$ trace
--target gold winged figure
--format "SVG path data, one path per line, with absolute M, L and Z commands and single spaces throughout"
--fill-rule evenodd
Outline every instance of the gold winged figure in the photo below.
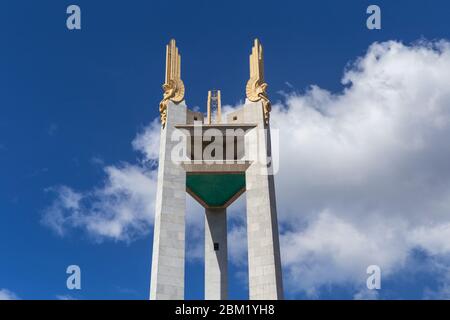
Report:
M 250 101 L 255 102 L 262 100 L 264 117 L 265 123 L 268 124 L 269 122 L 269 117 L 271 109 L 271 104 L 267 94 L 267 90 L 268 84 L 264 80 L 264 72 L 263 49 L 258 39 L 255 39 L 251 54 L 250 55 L 250 78 L 247 83 L 246 88 L 246 96 Z
M 181 79 L 181 57 L 176 46 L 176 42 L 173 38 L 166 47 L 166 65 L 165 82 L 162 86 L 163 90 L 163 98 L 160 103 L 159 108 L 161 118 L 161 122 L 163 129 L 166 123 L 167 117 L 167 105 L 169 100 L 177 103 L 181 102 L 184 98 L 185 87 L 183 82 Z

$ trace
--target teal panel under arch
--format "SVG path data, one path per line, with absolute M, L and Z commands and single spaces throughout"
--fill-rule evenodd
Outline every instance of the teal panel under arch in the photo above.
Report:
M 186 185 L 190 192 L 192 193 L 210 207 L 222 207 L 237 194 L 245 188 L 245 173 L 208 174 L 202 174 L 188 173 L 186 179 Z

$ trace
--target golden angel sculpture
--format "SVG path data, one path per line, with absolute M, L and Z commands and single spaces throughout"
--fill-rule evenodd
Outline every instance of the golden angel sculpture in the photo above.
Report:
M 166 65 L 165 82 L 162 87 L 164 92 L 163 94 L 163 98 L 160 103 L 159 107 L 161 119 L 161 123 L 163 128 L 165 127 L 167 116 L 167 105 L 169 100 L 170 100 L 176 103 L 183 101 L 184 97 L 185 88 L 183 83 L 181 79 L 181 57 L 176 46 L 175 40 L 173 38 L 166 47 Z
M 264 116 L 265 123 L 268 124 L 269 122 L 269 117 L 271 109 L 271 104 L 266 91 L 268 86 L 268 85 L 264 80 L 264 71 L 263 50 L 261 45 L 258 39 L 255 39 L 251 54 L 250 55 L 250 78 L 247 83 L 246 88 L 246 96 L 250 101 L 255 102 L 262 100 Z

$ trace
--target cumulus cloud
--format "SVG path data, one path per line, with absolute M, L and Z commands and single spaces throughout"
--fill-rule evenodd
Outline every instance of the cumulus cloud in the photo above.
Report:
M 365 286 L 367 265 L 378 264 L 387 277 L 404 268 L 406 259 L 413 249 L 418 247 L 433 254 L 446 255 L 450 253 L 448 242 L 450 215 L 450 145 L 447 141 L 450 131 L 450 48 L 449 42 L 423 43 L 407 46 L 398 42 L 374 43 L 363 56 L 347 69 L 343 77 L 344 90 L 338 93 L 333 93 L 313 85 L 303 94 L 294 93 L 287 95 L 285 102 L 274 106 L 271 117 L 272 127 L 280 129 L 280 170 L 276 180 L 280 220 L 284 229 L 281 241 L 286 283 L 292 292 L 304 292 L 313 295 L 323 286 L 345 284 Z
M 144 161 L 153 163 L 158 160 L 159 154 L 160 131 L 161 125 L 158 118 L 156 118 L 143 130 L 138 134 L 132 142 L 133 149 L 140 152 L 144 155 Z
M 61 186 L 49 189 L 56 194 L 56 198 L 51 205 L 44 210 L 43 223 L 55 230 L 59 235 L 63 235 L 71 228 L 84 228 L 90 235 L 118 240 L 131 240 L 148 232 L 148 226 L 152 218 L 154 203 L 154 197 L 147 197 L 155 193 L 155 185 L 156 177 L 155 172 L 138 166 L 124 164 L 120 166 L 109 166 L 104 168 L 106 176 L 104 185 L 91 191 L 78 192 L 66 186 Z
M 17 295 L 14 293 L 7 289 L 0 289 L 0 300 L 17 300 L 19 299 Z
M 444 300 L 450 300 L 450 257 L 447 256 L 446 259 L 439 258 L 438 261 L 433 261 L 431 268 L 435 273 L 439 275 L 436 280 L 437 280 L 437 287 L 433 288 L 425 287 L 423 297 L 425 299 L 429 299 L 433 300 L 437 299 Z
M 245 244 L 247 243 L 247 230 L 246 225 L 242 224 L 238 224 L 231 227 L 228 233 L 228 250 L 229 258 L 235 265 L 240 266 L 245 266 L 247 262 L 247 249 Z
M 354 300 L 377 300 L 379 297 L 379 292 L 375 290 L 363 289 L 359 291 L 353 296 Z
M 155 126 L 154 122 L 136 136 L 132 143 L 134 149 L 143 155 L 142 161 L 138 164 L 123 163 L 117 166 L 112 165 L 104 167 L 105 178 L 101 185 L 92 190 L 82 191 L 77 191 L 68 186 L 58 186 L 47 189 L 56 195 L 52 203 L 44 210 L 42 222 L 61 236 L 65 235 L 70 229 L 77 228 L 84 230 L 91 236 L 100 241 L 104 239 L 131 241 L 146 234 L 150 231 L 149 226 L 153 221 L 157 174 L 154 164 L 158 155 L 149 147 L 156 139 L 157 143 L 152 145 L 156 148 L 159 138 L 159 127 Z
M 70 295 L 57 295 L 55 298 L 58 300 L 77 300 L 77 299 Z

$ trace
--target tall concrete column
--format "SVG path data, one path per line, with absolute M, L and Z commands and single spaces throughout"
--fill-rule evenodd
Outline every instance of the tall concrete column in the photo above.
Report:
M 274 179 L 272 173 L 264 162 L 271 156 L 270 131 L 265 130 L 262 102 L 251 102 L 247 100 L 244 110 L 245 123 L 254 123 L 258 126 L 249 133 L 247 148 L 248 156 L 253 162 L 246 172 L 247 231 L 248 241 L 249 287 L 249 299 L 283 299 L 283 291 L 277 217 L 275 196 Z
M 184 299 L 185 250 L 186 175 L 184 169 L 178 164 L 172 161 L 171 156 L 172 149 L 179 141 L 171 141 L 171 136 L 175 129 L 174 125 L 186 123 L 186 106 L 183 101 L 177 105 L 169 101 L 167 109 L 167 119 L 165 128 L 161 128 L 157 191 L 155 207 L 155 215 L 151 282 L 150 299 Z
M 205 300 L 222 300 L 227 298 L 227 226 L 226 209 L 210 209 L 206 208 L 205 211 Z

